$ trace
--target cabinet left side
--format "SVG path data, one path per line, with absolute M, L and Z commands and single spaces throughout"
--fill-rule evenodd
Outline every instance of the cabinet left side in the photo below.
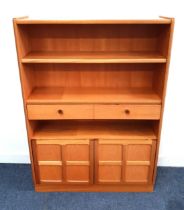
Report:
M 22 95 L 24 108 L 25 118 L 27 132 L 28 144 L 29 148 L 31 165 L 32 169 L 32 175 L 34 184 L 36 184 L 35 170 L 34 166 L 33 153 L 33 149 L 31 145 L 30 137 L 33 133 L 33 131 L 36 126 L 37 122 L 35 121 L 29 121 L 27 117 L 27 113 L 26 100 L 31 92 L 34 83 L 31 71 L 26 71 L 29 66 L 26 66 L 21 63 L 21 58 L 28 52 L 29 42 L 28 42 L 26 30 L 23 30 L 21 26 L 17 24 L 16 20 L 18 19 L 14 18 L 13 21 L 14 31 L 16 48 L 17 52 L 17 57 L 19 68 L 19 74 L 20 78 Z

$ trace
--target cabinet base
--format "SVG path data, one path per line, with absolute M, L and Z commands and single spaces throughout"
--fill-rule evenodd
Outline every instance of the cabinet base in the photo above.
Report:
M 153 185 L 125 185 L 121 186 L 109 185 L 92 185 L 88 186 L 74 185 L 57 185 L 49 184 L 45 185 L 41 184 L 37 184 L 36 186 L 35 184 L 35 191 L 38 192 L 153 192 L 154 188 Z

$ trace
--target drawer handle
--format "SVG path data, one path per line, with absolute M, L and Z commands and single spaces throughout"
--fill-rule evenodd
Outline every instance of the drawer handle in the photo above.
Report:
M 58 112 L 58 114 L 63 114 L 63 110 L 60 109 L 56 112 Z
M 125 109 L 124 111 L 126 115 L 127 113 L 127 115 L 130 114 L 130 110 L 129 109 Z

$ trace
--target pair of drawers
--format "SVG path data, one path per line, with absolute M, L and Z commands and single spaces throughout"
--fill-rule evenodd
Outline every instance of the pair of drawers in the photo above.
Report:
M 160 119 L 161 105 L 126 105 L 119 104 L 109 105 L 91 105 L 93 104 L 86 105 L 88 104 L 80 105 L 72 105 L 70 104 L 66 105 L 59 104 L 55 105 L 27 105 L 27 109 L 28 117 L 31 120 L 36 120 L 59 119 Z

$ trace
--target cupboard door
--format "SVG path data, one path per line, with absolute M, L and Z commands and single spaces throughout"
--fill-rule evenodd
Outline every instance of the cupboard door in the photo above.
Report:
M 97 183 L 116 184 L 114 183 L 121 184 L 129 184 L 133 183 L 142 184 L 146 183 L 147 184 L 152 181 L 153 171 L 155 152 L 155 141 L 149 140 L 107 140 L 97 140 L 95 148 L 96 155 L 95 153 L 96 163 L 96 173 L 95 175 Z
M 147 140 L 148 141 L 145 140 L 144 142 L 136 143 L 131 143 L 126 146 L 126 150 L 125 173 L 125 182 L 128 183 L 149 183 L 152 181 L 153 169 L 155 153 L 155 141 Z
M 65 179 L 66 183 L 85 184 L 92 183 L 92 177 L 93 179 L 92 172 L 92 166 L 93 168 L 92 161 L 92 156 L 90 146 L 90 141 L 88 140 L 81 140 L 76 143 L 68 142 L 64 147 L 64 152 L 65 172 Z
M 98 140 L 96 144 L 96 182 L 99 183 L 121 183 L 122 181 L 122 154 L 123 156 L 122 144 L 118 142 L 116 144 L 116 142 L 112 140 L 106 141 L 102 140 Z
M 92 151 L 90 145 L 90 140 L 36 140 L 36 157 L 38 165 L 39 180 L 41 183 L 45 182 L 50 183 L 48 182 L 57 183 L 72 183 L 81 184 L 92 183 L 93 179 L 92 172 Z
M 42 183 L 47 182 L 58 183 L 63 181 L 62 176 L 62 152 L 60 145 L 50 144 L 44 144 L 44 142 L 37 141 L 36 146 L 36 150 L 38 165 L 39 177 L 39 181 Z

